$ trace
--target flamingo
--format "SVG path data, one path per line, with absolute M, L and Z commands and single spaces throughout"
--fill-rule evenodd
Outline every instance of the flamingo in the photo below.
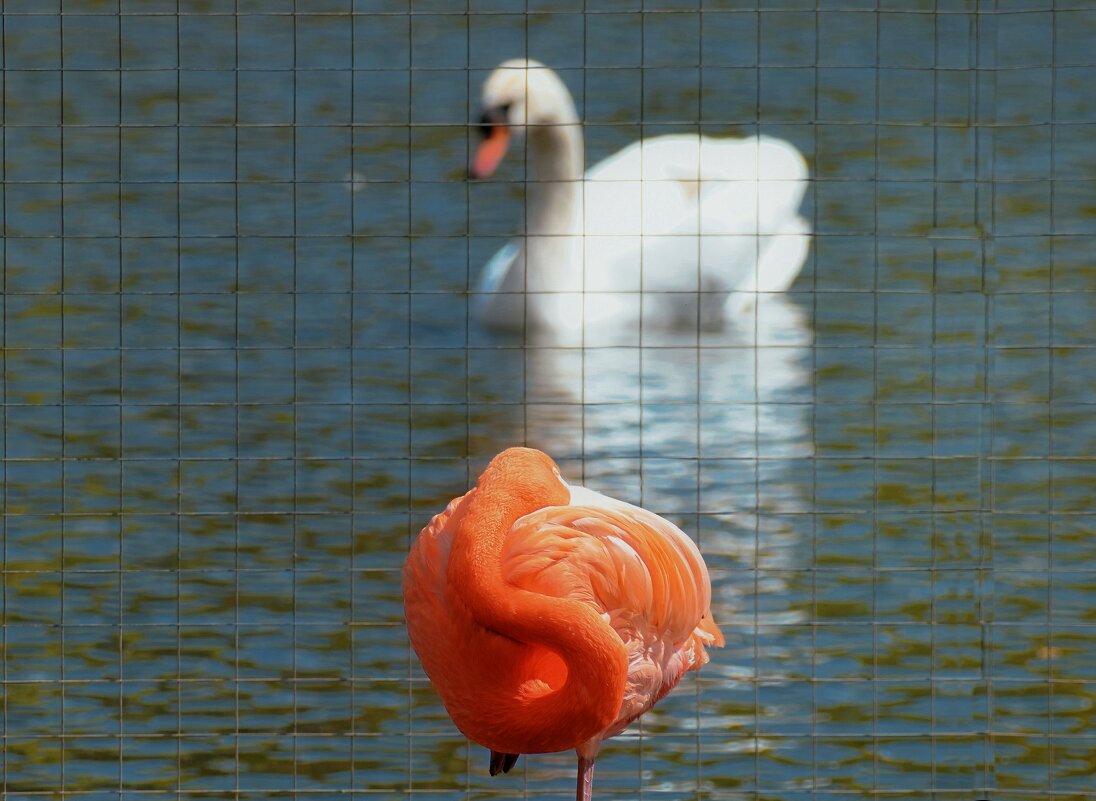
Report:
M 757 292 L 784 292 L 801 270 L 809 248 L 809 224 L 797 213 L 809 179 L 807 164 L 794 145 L 774 137 L 714 138 L 691 133 L 660 136 L 635 142 L 586 171 L 582 128 L 572 97 L 557 73 L 538 61 L 519 59 L 503 62 L 485 81 L 482 92 L 481 141 L 469 165 L 470 178 L 486 178 L 497 170 L 514 136 L 526 136 L 529 169 L 524 235 L 506 244 L 486 265 L 472 299 L 475 314 L 490 327 L 547 332 L 549 340 L 562 344 L 632 344 L 640 325 L 657 328 L 719 328 L 748 309 Z
M 456 498 L 421 531 L 402 570 L 405 616 L 411 643 L 453 721 L 469 739 L 491 750 L 490 775 L 510 771 L 520 754 L 575 750 L 578 757 L 576 799 L 590 801 L 594 764 L 602 741 L 620 732 L 677 685 L 683 674 L 708 662 L 707 647 L 725 642 L 710 613 L 710 579 L 698 548 L 679 528 L 649 511 L 566 482 L 551 457 L 533 448 L 511 448 L 494 457 L 471 490 Z

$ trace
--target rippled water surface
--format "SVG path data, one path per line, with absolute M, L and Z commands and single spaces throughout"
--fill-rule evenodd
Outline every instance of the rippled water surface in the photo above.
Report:
M 361 798 L 569 797 L 574 783 L 572 755 L 533 755 L 506 778 L 487 777 L 487 753 L 458 735 L 408 649 L 398 575 L 410 538 L 504 446 L 526 442 L 552 451 L 568 477 L 666 515 L 696 537 L 709 564 L 727 648 L 601 754 L 597 796 L 724 799 L 1088 797 L 1096 770 L 1095 318 L 1096 188 L 1096 8 L 1084 0 L 759 0 L 588 0 L 453 3 L 325 0 L 6 0 L 3 11 L 3 789 L 5 798 L 320 798 L 352 791 Z M 490 182 L 463 180 L 479 84 L 498 60 L 528 54 L 560 69 L 586 122 L 588 164 L 645 135 L 698 130 L 715 135 L 771 134 L 791 141 L 809 158 L 812 180 L 803 209 L 815 233 L 807 266 L 792 288 L 719 332 L 646 336 L 643 348 L 540 348 L 482 330 L 468 315 L 468 294 L 482 263 L 520 227 L 523 169 L 516 157 Z

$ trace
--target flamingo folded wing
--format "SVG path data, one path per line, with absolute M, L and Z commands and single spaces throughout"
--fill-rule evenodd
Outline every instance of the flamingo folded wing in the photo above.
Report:
M 694 543 L 675 525 L 645 510 L 572 485 L 572 501 L 578 505 L 548 507 L 519 519 L 508 537 L 502 558 L 503 577 L 515 586 L 544 595 L 582 600 L 600 614 L 620 636 L 629 657 L 628 679 L 618 718 L 603 736 L 615 735 L 672 689 L 686 672 L 700 667 L 709 661 L 705 646 L 723 645 L 723 639 L 710 614 L 710 580 L 704 563 Z

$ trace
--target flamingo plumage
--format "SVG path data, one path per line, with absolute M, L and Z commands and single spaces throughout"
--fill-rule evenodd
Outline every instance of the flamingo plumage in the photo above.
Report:
M 533 448 L 510 448 L 492 459 L 473 489 L 455 499 L 425 527 L 411 549 L 403 571 L 405 614 L 411 643 L 455 724 L 469 739 L 491 750 L 490 773 L 508 771 L 520 754 L 576 750 L 579 760 L 577 799 L 590 801 L 594 764 L 601 742 L 621 731 L 677 685 L 683 674 L 708 662 L 707 645 L 723 646 L 723 637 L 712 619 L 710 579 L 698 549 L 680 529 L 654 513 L 565 482 L 552 458 Z

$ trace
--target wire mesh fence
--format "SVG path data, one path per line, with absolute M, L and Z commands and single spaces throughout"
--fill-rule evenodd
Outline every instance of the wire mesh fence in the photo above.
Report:
M 699 541 L 729 646 L 601 754 L 599 797 L 1083 799 L 1093 788 L 1096 552 L 1093 545 L 1096 195 L 1096 7 L 1084 0 L 470 0 L 5 0 L 3 7 L 3 798 L 567 797 L 573 785 L 569 755 L 525 757 L 514 775 L 488 778 L 486 754 L 455 731 L 406 644 L 398 578 L 410 538 L 504 446 L 526 442 L 552 452 L 568 477 L 668 516 Z M 555 69 L 575 100 L 590 165 L 640 139 L 670 133 L 783 138 L 806 156 L 810 175 L 800 213 L 812 230 L 805 266 L 787 292 L 763 292 L 732 322 L 668 332 L 640 319 L 603 346 L 543 343 L 487 329 L 473 312 L 482 265 L 527 225 L 522 203 L 536 177 L 521 140 L 491 180 L 468 182 L 465 169 L 479 136 L 480 86 L 501 60 L 532 57 Z

